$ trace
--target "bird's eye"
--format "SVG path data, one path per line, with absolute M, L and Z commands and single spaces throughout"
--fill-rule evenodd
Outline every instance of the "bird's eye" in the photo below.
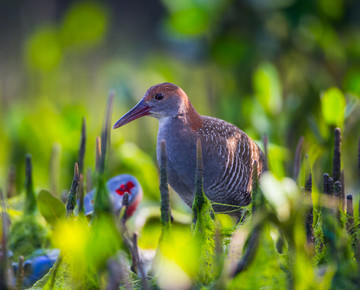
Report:
M 154 100 L 162 100 L 164 98 L 164 94 L 163 93 L 159 93 L 157 94 L 156 94 L 154 98 L 156 99 Z

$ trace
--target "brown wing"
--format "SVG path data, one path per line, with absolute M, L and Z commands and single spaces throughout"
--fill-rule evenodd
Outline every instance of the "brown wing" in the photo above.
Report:
M 261 173 L 263 164 L 262 159 L 262 153 L 257 144 L 253 141 L 241 130 L 235 126 L 225 121 L 209 117 L 203 117 L 204 125 L 200 130 L 204 150 L 203 154 L 207 154 L 207 159 L 212 160 L 213 164 L 209 164 L 209 167 L 216 167 L 215 172 L 209 171 L 208 185 L 204 177 L 204 187 L 206 195 L 211 195 L 213 200 L 226 200 L 230 204 L 246 204 L 250 202 L 251 196 L 253 164 L 255 160 L 258 162 L 258 174 Z M 204 163 L 204 174 L 206 174 L 206 168 Z

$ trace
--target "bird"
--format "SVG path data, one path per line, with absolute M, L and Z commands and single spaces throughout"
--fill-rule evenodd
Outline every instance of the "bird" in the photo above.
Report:
M 251 200 L 253 165 L 257 161 L 257 174 L 259 178 L 264 168 L 264 155 L 258 145 L 245 133 L 234 125 L 223 120 L 212 117 L 200 115 L 192 105 L 186 93 L 177 85 L 170 83 L 160 83 L 149 88 L 141 100 L 115 123 L 113 127 L 115 129 L 125 125 L 143 116 L 155 117 L 159 122 L 156 153 L 158 165 L 160 166 L 160 158 L 161 142 L 165 140 L 167 155 L 168 183 L 187 205 L 191 208 L 194 201 L 196 161 L 196 143 L 199 138 L 201 142 L 203 163 L 203 187 L 204 193 L 211 203 L 215 213 L 225 213 L 238 218 L 242 213 L 242 208 L 250 204 Z
M 129 195 L 128 208 L 126 212 L 126 218 L 128 219 L 133 215 L 143 196 L 143 191 L 141 186 L 137 179 L 133 176 L 129 174 L 120 174 L 109 179 L 106 184 L 110 197 L 114 212 L 117 213 L 119 212 L 122 206 L 124 193 L 128 193 Z M 94 205 L 96 189 L 94 189 L 87 193 L 84 197 L 84 211 L 86 216 L 92 214 L 94 210 Z

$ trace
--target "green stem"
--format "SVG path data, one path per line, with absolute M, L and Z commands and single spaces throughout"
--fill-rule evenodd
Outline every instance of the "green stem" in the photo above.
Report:
M 75 163 L 74 170 L 74 174 L 72 184 L 68 195 L 68 199 L 66 207 L 66 215 L 67 217 L 71 217 L 74 215 L 74 211 L 76 204 L 76 190 L 78 186 L 79 182 L 79 170 L 78 165 L 79 164 Z
M 169 192 L 168 184 L 167 167 L 167 158 L 166 145 L 165 141 L 161 142 L 160 164 L 160 182 L 161 204 L 161 216 L 162 224 L 165 225 L 169 225 L 171 221 Z
M 26 175 L 25 184 L 26 195 L 25 206 L 24 215 L 29 215 L 34 214 L 35 211 L 37 207 L 36 200 L 36 198 L 33 186 L 32 171 L 32 158 L 30 154 L 27 154 L 25 158 L 25 171 Z

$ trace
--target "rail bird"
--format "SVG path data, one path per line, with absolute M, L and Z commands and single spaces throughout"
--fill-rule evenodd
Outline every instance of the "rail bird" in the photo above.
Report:
M 194 200 L 196 160 L 196 144 L 198 137 L 201 141 L 203 160 L 203 185 L 204 193 L 211 202 L 215 212 L 222 212 L 239 217 L 242 207 L 248 205 L 251 201 L 251 196 L 253 169 L 253 164 L 257 160 L 258 176 L 261 174 L 263 166 L 263 153 L 255 142 L 236 126 L 220 119 L 200 115 L 194 108 L 185 92 L 179 87 L 171 83 L 162 83 L 150 87 L 138 104 L 116 122 L 113 128 L 118 128 L 134 120 L 147 115 L 154 117 L 159 120 L 159 127 L 157 141 L 157 160 L 159 165 L 161 141 L 165 139 L 168 159 L 168 182 L 187 205 L 191 207 Z

